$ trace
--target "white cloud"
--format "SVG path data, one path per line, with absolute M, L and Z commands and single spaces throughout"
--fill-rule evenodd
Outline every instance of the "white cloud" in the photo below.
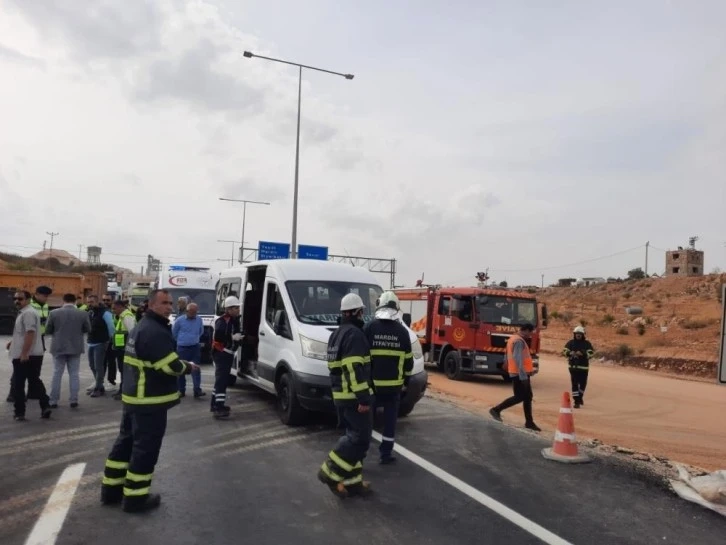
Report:
M 356 5 L 291 6 L 283 13 L 266 3 L 193 0 L 138 1 L 123 5 L 110 0 L 45 3 L 6 0 L 0 16 L 0 67 L 10 84 L 0 88 L 0 243 L 21 246 L 41 245 L 46 230 L 62 232 L 56 242 L 74 253 L 78 245 L 100 244 L 114 261 L 138 267 L 148 253 L 216 263 L 230 252 L 215 240 L 239 238 L 241 207 L 218 201 L 219 196 L 272 202 L 270 207 L 248 207 L 246 239 L 286 241 L 290 239 L 298 74 L 293 67 L 242 57 L 243 50 L 354 72 L 354 81 L 304 71 L 301 128 L 299 242 L 328 245 L 332 252 L 398 258 L 399 282 L 410 283 L 424 270 L 428 281 L 470 281 L 473 272 L 490 266 L 496 279 L 506 275 L 509 282 L 539 282 L 539 268 L 547 268 L 547 281 L 563 276 L 622 274 L 642 261 L 640 250 L 575 267 L 549 268 L 616 253 L 649 240 L 656 247 L 672 247 L 699 233 L 708 265 L 724 267 L 724 146 L 726 142 L 726 75 L 721 62 L 726 46 L 718 21 L 725 10 L 718 4 L 698 10 L 673 5 L 659 11 L 614 2 L 606 12 L 583 5 L 534 11 L 517 7 L 469 5 L 465 16 L 428 7 L 391 7 L 385 21 Z M 656 18 L 646 30 L 638 22 L 638 13 Z

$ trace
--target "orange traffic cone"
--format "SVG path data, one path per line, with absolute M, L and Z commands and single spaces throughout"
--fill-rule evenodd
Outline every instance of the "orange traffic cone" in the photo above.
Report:
M 543 449 L 542 454 L 546 459 L 567 463 L 584 463 L 592 461 L 588 456 L 578 453 L 578 446 L 576 442 L 573 413 L 569 392 L 564 392 L 557 427 L 552 448 Z

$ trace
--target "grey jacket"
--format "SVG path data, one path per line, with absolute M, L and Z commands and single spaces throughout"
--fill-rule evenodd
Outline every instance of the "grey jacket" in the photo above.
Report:
M 91 327 L 88 313 L 79 309 L 74 305 L 66 304 L 62 307 L 54 310 L 50 312 L 46 325 L 46 335 L 52 335 L 52 341 L 50 352 L 53 356 L 70 355 L 75 356 L 85 353 L 84 334 L 88 333 Z

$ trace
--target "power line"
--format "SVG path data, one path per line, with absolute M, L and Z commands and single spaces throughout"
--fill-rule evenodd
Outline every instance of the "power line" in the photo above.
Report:
M 498 269 L 490 267 L 491 272 L 505 273 L 524 272 L 538 272 L 559 269 L 595 262 L 614 257 L 638 250 L 644 248 L 644 244 L 642 244 L 637 246 L 610 254 L 576 262 L 553 266 L 529 268 L 525 269 Z M 470 277 L 454 282 L 455 284 L 469 279 Z

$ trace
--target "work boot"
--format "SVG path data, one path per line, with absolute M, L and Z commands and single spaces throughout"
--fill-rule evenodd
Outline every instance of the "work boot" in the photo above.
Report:
M 574 403 L 573 407 L 576 409 L 579 409 L 582 405 L 581 401 L 580 400 L 576 400 Z
M 6 402 L 10 403 L 14 403 L 15 399 L 13 395 L 12 394 L 8 394 L 7 399 L 6 397 Z
M 224 406 L 220 407 L 215 407 L 212 412 L 213 412 L 213 416 L 216 418 L 225 418 L 230 416 L 231 409 L 227 406 Z
M 390 454 L 386 454 L 388 455 L 381 455 L 380 459 L 379 460 L 379 464 L 383 465 L 387 465 L 396 463 L 397 459 L 396 457 Z
M 159 507 L 161 500 L 161 496 L 158 494 L 149 494 L 149 495 L 141 498 L 133 497 L 123 497 L 123 511 L 131 513 L 139 513 L 148 511 Z
M 45 408 L 47 409 L 42 410 L 41 417 L 43 419 L 50 419 L 52 412 L 53 411 L 49 408 Z
M 533 422 L 529 422 L 525 423 L 525 428 L 529 429 L 533 431 L 538 432 L 542 431 L 541 428 L 540 428 L 532 421 Z
M 101 503 L 104 505 L 116 505 L 121 503 L 123 499 L 122 486 L 116 486 L 112 487 L 108 486 L 102 486 L 101 493 Z
M 489 413 L 491 417 L 499 422 L 502 422 L 501 413 L 500 411 L 495 408 L 490 408 Z
M 337 496 L 342 499 L 345 499 L 349 494 L 348 490 L 342 482 L 337 482 L 331 479 L 321 468 L 318 472 L 317 476 L 319 481 L 327 486 L 333 494 Z
M 197 399 L 205 396 L 206 394 L 204 391 L 200 390 L 194 392 L 194 398 Z

